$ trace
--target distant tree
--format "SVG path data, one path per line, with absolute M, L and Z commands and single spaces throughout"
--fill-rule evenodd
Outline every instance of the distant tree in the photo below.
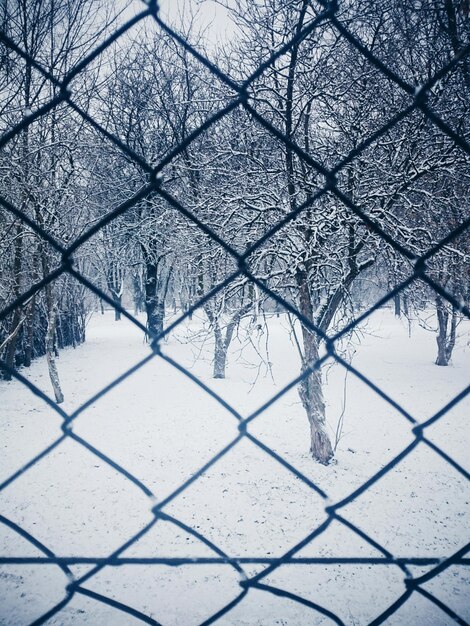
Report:
M 0 155 L 0 189 L 2 194 L 60 242 L 66 244 L 82 229 L 83 208 L 86 204 L 85 193 L 81 183 L 83 176 L 83 121 L 73 115 L 63 103 L 42 116 L 11 139 Z M 94 46 L 113 19 L 104 0 L 13 0 L 2 3 L 1 21 L 5 34 L 58 80 L 62 79 Z M 29 365 L 34 356 L 46 354 L 56 401 L 63 401 L 55 359 L 58 344 L 75 344 L 84 338 L 82 289 L 73 281 L 63 277 L 51 283 L 21 306 L 3 321 L 1 346 L 7 366 Z M 2 219 L 8 233 L 3 241 L 1 300 L 4 305 L 20 297 L 30 286 L 49 275 L 58 262 L 57 256 L 50 246 L 21 221 L 3 211 Z M 24 118 L 57 95 L 58 87 L 42 76 L 33 65 L 2 44 L 1 53 L 0 80 L 4 87 L 1 93 L 2 131 L 7 132 Z M 94 70 L 89 74 L 84 72 L 79 87 L 75 85 L 74 97 L 86 107 Z M 63 308 L 73 303 L 80 306 L 75 309 Z
M 254 110 L 319 163 L 318 169 L 298 155 L 293 148 L 273 141 L 272 151 L 278 155 L 277 172 L 282 172 L 284 180 L 272 177 L 272 185 L 278 188 L 279 206 L 284 215 L 295 211 L 325 184 L 320 168 L 332 169 L 410 103 L 407 94 L 388 78 L 326 21 L 319 25 L 266 69 L 250 88 Z M 446 233 L 445 224 L 461 222 L 466 209 L 450 221 L 449 192 L 460 197 L 458 181 L 468 178 L 467 157 L 418 110 L 390 128 L 381 138 L 362 148 L 355 158 L 345 160 L 337 175 L 337 187 L 381 228 L 418 257 Z M 272 254 L 274 275 L 267 281 L 296 306 L 304 318 L 325 335 L 351 321 L 351 292 L 359 277 L 369 271 L 378 259 L 389 258 L 396 265 L 390 274 L 392 287 L 413 270 L 412 266 L 332 192 L 320 197 L 264 245 L 265 254 Z M 423 84 L 468 43 L 468 23 L 458 11 L 459 3 L 449 1 L 439 6 L 431 2 L 415 4 L 397 0 L 384 0 L 374 3 L 341 2 L 336 17 L 375 55 L 412 84 Z M 287 3 L 269 0 L 259 4 L 231 3 L 232 12 L 243 33 L 234 49 L 239 51 L 239 64 L 248 75 L 276 50 L 318 17 L 323 7 L 313 0 L 298 0 Z M 327 464 L 334 453 L 325 426 L 325 410 L 320 369 L 306 375 L 298 389 L 311 426 L 311 449 L 314 459 Z M 463 132 L 468 99 L 459 104 L 459 92 L 466 80 L 466 62 L 460 64 L 461 80 L 449 73 L 433 89 L 431 103 L 452 119 L 459 132 Z M 321 336 L 302 324 L 302 370 L 316 364 L 320 354 Z

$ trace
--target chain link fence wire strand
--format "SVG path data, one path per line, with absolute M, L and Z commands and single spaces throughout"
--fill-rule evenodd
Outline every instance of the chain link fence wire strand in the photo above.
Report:
M 69 579 L 63 599 L 33 623 L 42 624 L 62 610 L 79 593 L 150 624 L 158 625 L 157 621 L 130 606 L 85 588 L 84 584 L 104 568 L 126 564 L 183 565 L 225 564 L 233 567 L 240 579 L 232 601 L 202 623 L 211 625 L 241 602 L 252 589 L 292 600 L 339 624 L 344 623 L 333 611 L 295 594 L 261 582 L 281 565 L 336 564 L 394 565 L 403 572 L 405 592 L 371 623 L 380 625 L 415 594 L 420 594 L 459 624 L 467 623 L 423 585 L 453 565 L 470 565 L 470 543 L 447 558 L 397 558 L 371 536 L 342 516 L 339 511 L 371 487 L 420 446 L 427 446 L 469 481 L 469 473 L 426 436 L 426 430 L 444 416 L 470 393 L 470 385 L 424 423 L 419 423 L 402 406 L 335 352 L 336 343 L 374 312 L 416 281 L 422 281 L 470 320 L 470 311 L 427 273 L 427 262 L 470 227 L 470 217 L 419 257 L 391 236 L 338 186 L 337 175 L 366 149 L 414 111 L 419 111 L 461 150 L 470 155 L 470 145 L 431 109 L 426 99 L 431 88 L 470 53 L 470 45 L 465 47 L 422 86 L 410 85 L 373 54 L 339 19 L 337 2 L 320 0 L 323 10 L 271 56 L 242 84 L 235 82 L 161 19 L 157 2 L 145 2 L 146 7 L 107 38 L 60 81 L 20 47 L 4 32 L 0 31 L 0 42 L 26 61 L 58 90 L 57 95 L 27 116 L 0 139 L 0 149 L 35 121 L 64 102 L 148 174 L 148 182 L 126 201 L 110 211 L 66 248 L 23 211 L 0 195 L 0 205 L 32 230 L 62 256 L 59 265 L 1 311 L 0 320 L 25 303 L 36 293 L 63 274 L 68 273 L 134 324 L 144 334 L 149 333 L 145 326 L 74 267 L 73 254 L 96 233 L 152 193 L 157 194 L 227 252 L 237 262 L 237 269 L 182 314 L 159 334 L 151 336 L 151 353 L 69 414 L 19 372 L 0 361 L 0 367 L 51 407 L 62 418 L 62 435 L 0 485 L 1 491 L 68 439 L 85 448 L 140 489 L 149 498 L 153 519 L 106 558 L 60 557 L 16 523 L 0 515 L 0 522 L 40 551 L 40 557 L 0 557 L 0 564 L 43 564 L 58 566 Z M 95 120 L 73 100 L 72 80 L 135 25 L 146 19 L 154 20 L 158 27 L 189 53 L 235 94 L 228 104 L 210 117 L 154 167 Z M 272 135 L 324 178 L 323 187 L 273 226 L 241 254 L 166 190 L 161 171 L 210 127 L 238 107 L 242 108 Z M 162 501 L 138 478 L 73 431 L 73 422 L 91 405 L 152 360 L 161 359 L 187 377 L 220 404 L 238 423 L 238 435 Z M 331 338 L 305 318 L 293 305 L 271 289 L 249 270 L 250 256 L 284 226 L 326 194 L 332 194 L 368 227 L 414 267 L 412 275 Z M 364 483 L 340 501 L 332 503 L 322 489 L 280 455 L 248 431 L 249 425 L 275 402 L 324 363 L 330 358 L 348 370 L 394 408 L 411 426 L 412 442 Z M 250 103 L 250 86 L 281 56 L 300 43 L 326 20 L 355 48 L 357 52 L 408 95 L 410 103 L 364 140 L 329 170 L 261 115 Z M 244 276 L 324 341 L 328 352 L 246 418 L 190 372 L 162 351 L 161 341 L 194 312 L 239 276 Z M 235 558 L 227 554 L 202 534 L 164 511 L 168 505 L 244 439 L 250 441 L 323 498 L 326 519 L 281 557 Z M 193 558 L 169 558 L 123 557 L 123 553 L 151 530 L 159 520 L 166 521 L 202 542 L 216 556 Z M 380 553 L 382 557 L 298 557 L 299 551 L 328 528 L 333 521 L 345 526 Z M 243 564 L 262 564 L 268 567 L 250 578 L 243 569 Z M 93 568 L 80 577 L 73 577 L 70 565 L 91 564 Z M 424 575 L 413 577 L 408 568 L 413 565 L 432 567 Z

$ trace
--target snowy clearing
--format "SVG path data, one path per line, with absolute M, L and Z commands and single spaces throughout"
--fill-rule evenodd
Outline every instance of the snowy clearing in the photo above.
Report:
M 346 411 L 335 464 L 325 467 L 313 462 L 308 454 L 309 426 L 295 389 L 288 392 L 252 422 L 247 431 L 282 457 L 329 495 L 327 501 L 246 437 L 163 508 L 164 512 L 196 530 L 230 557 L 280 557 L 326 520 L 325 506 L 345 498 L 413 441 L 412 424 L 350 372 L 346 380 Z M 78 415 L 72 430 L 140 480 L 161 502 L 238 436 L 237 419 L 180 371 L 157 356 Z M 105 558 L 153 520 L 151 510 L 156 501 L 76 441 L 67 438 L 0 492 L 0 513 L 36 538 L 57 556 Z M 422 443 L 404 460 L 339 513 L 397 557 L 446 558 L 465 544 L 470 492 L 462 475 Z M 406 322 L 396 319 L 389 310 L 379 310 L 369 320 L 366 333 L 357 342 L 353 365 L 419 421 L 428 419 L 467 386 L 470 361 L 469 324 L 462 324 L 451 367 L 435 367 L 435 336 L 415 325 L 410 339 Z M 131 564 L 105 568 L 84 583 L 82 587 L 130 606 L 166 626 L 200 624 L 240 594 L 240 574 L 230 565 L 160 565 Z M 405 591 L 403 571 L 396 565 L 303 564 L 283 565 L 260 582 L 297 594 L 336 613 L 345 624 L 368 624 Z M 269 318 L 269 353 L 273 377 L 262 367 L 254 387 L 256 354 L 249 345 L 241 354 L 239 341 L 233 341 L 226 380 L 211 380 L 210 342 L 203 346 L 200 359 L 184 338 L 187 330 L 179 328 L 162 349 L 246 417 L 298 374 L 299 362 L 284 315 Z M 64 410 L 69 414 L 150 352 L 139 330 L 126 321 L 114 322 L 109 312 L 92 317 L 84 346 L 63 351 L 57 363 L 65 396 Z M 1 431 L 0 481 L 4 481 L 61 436 L 61 417 L 17 381 L 0 383 Z M 17 625 L 32 623 L 64 598 L 68 578 L 57 565 L 3 564 L 0 568 L 0 624 Z M 290 599 L 253 588 L 218 624 L 330 624 L 334 621 Z M 120 556 L 125 557 L 215 557 L 215 551 L 170 521 L 161 520 Z M 469 472 L 467 419 L 470 399 L 466 398 L 426 431 L 427 437 Z M 380 553 L 336 520 L 322 534 L 302 548 L 297 557 L 381 557 Z M 47 624 L 80 624 L 119 625 L 139 623 L 136 617 L 77 593 Z M 470 572 L 465 566 L 451 567 L 423 587 L 469 622 L 470 608 L 466 594 Z M 419 594 L 414 594 L 386 624 L 451 624 L 452 619 Z M 344 400 L 345 369 L 337 365 L 325 371 L 327 413 L 333 438 Z M 1 524 L 1 557 L 32 557 L 44 555 L 10 527 Z M 40 359 L 22 374 L 51 396 L 45 359 Z M 76 579 L 94 568 L 90 563 L 69 566 Z M 246 577 L 262 571 L 267 564 L 241 564 Z M 431 566 L 411 566 L 413 576 L 428 570 Z M 266 337 L 260 332 L 258 344 L 263 351 Z

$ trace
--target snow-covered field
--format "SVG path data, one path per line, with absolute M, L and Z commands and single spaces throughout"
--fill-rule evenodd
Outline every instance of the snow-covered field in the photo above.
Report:
M 155 519 L 150 509 L 173 493 L 216 454 L 238 436 L 236 418 L 176 368 L 156 356 L 136 372 L 89 406 L 75 419 L 72 431 L 133 475 L 154 495 L 150 496 L 69 436 L 0 492 L 0 513 L 59 556 L 99 558 L 108 556 Z M 294 388 L 252 421 L 247 431 L 282 457 L 329 495 L 327 501 L 246 437 L 161 510 L 195 530 L 231 557 L 279 557 L 328 519 L 324 507 L 345 498 L 413 441 L 412 424 L 354 375 L 338 365 L 325 370 L 328 417 L 333 438 L 346 395 L 344 423 L 334 465 L 325 468 L 313 462 L 308 453 L 308 423 Z M 445 558 L 466 544 L 470 495 L 466 478 L 422 442 L 383 478 L 338 512 L 396 557 Z M 451 367 L 435 367 L 435 336 L 415 325 L 410 339 L 407 324 L 383 309 L 371 316 L 365 334 L 357 341 L 353 365 L 419 421 L 427 420 L 467 386 L 470 362 L 469 327 L 463 324 Z M 186 564 L 178 566 L 130 563 L 106 567 L 84 582 L 82 587 L 132 607 L 166 626 L 200 624 L 241 594 L 239 581 L 268 567 L 262 563 L 242 563 L 242 574 L 229 564 Z M 403 570 L 396 565 L 303 563 L 280 566 L 259 582 L 297 594 L 334 612 L 346 625 L 368 624 L 405 591 Z M 273 375 L 255 367 L 257 357 L 252 345 L 241 351 L 237 339 L 233 343 L 226 380 L 212 380 L 209 342 L 198 351 L 185 340 L 188 331 L 183 327 L 163 345 L 163 352 L 182 365 L 246 417 L 297 375 L 300 366 L 284 315 L 269 318 L 269 357 Z M 69 414 L 150 352 L 139 330 L 125 320 L 115 323 L 110 312 L 91 318 L 86 345 L 63 352 L 57 362 L 66 399 L 63 408 Z M 0 482 L 4 481 L 62 436 L 62 418 L 18 381 L 0 383 L 1 444 Z M 51 564 L 0 564 L 0 624 L 29 625 L 66 597 L 67 574 L 58 566 Z M 288 598 L 252 588 L 240 603 L 220 619 L 219 624 L 332 624 L 332 619 Z M 216 552 L 170 520 L 160 520 L 119 556 L 128 558 L 215 557 Z M 469 472 L 468 425 L 469 396 L 426 430 L 427 437 Z M 321 535 L 303 547 L 295 557 L 382 557 L 381 553 L 335 519 Z M 137 625 L 139 619 L 77 592 L 47 624 Z M 423 587 L 469 622 L 468 591 L 470 569 L 463 565 L 450 567 Z M 439 625 L 455 622 L 429 600 L 416 593 L 385 623 Z M 0 523 L 0 557 L 37 557 L 45 555 L 12 528 Z M 51 391 L 44 358 L 22 373 L 48 395 Z M 92 563 L 69 565 L 76 580 L 95 567 Z M 255 329 L 252 339 L 263 354 L 267 333 Z M 408 567 L 414 577 L 430 569 L 429 565 Z

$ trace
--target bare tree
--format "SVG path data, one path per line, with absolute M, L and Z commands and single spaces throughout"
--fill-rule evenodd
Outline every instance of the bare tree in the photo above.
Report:
M 8 143 L 1 156 L 1 192 L 45 230 L 65 244 L 83 227 L 79 222 L 84 213 L 76 208 L 83 204 L 84 194 L 81 179 L 83 175 L 83 121 L 72 114 L 68 107 L 62 104 L 41 116 L 32 124 L 27 126 Z M 46 0 L 14 0 L 2 5 L 2 23 L 8 36 L 28 55 L 36 60 L 52 75 L 60 80 L 87 54 L 113 19 L 104 0 Z M 63 400 L 55 359 L 58 329 L 69 323 L 80 325 L 82 314 L 78 309 L 74 317 L 61 311 L 60 303 L 65 301 L 61 295 L 64 289 L 74 289 L 77 285 L 63 278 L 48 283 L 43 292 L 15 309 L 9 319 L 9 327 L 2 345 L 7 366 L 29 365 L 34 355 L 47 354 L 50 376 L 57 403 Z M 5 62 L 1 68 L 2 82 L 6 76 L 6 86 L 2 91 L 3 131 L 7 131 L 27 115 L 55 97 L 59 88 L 35 70 L 31 63 L 4 46 L 2 50 Z M 50 274 L 58 260 L 56 253 L 21 221 L 6 217 L 9 226 L 9 243 L 5 242 L 4 252 L 10 251 L 13 260 L 9 266 L 8 286 L 4 284 L 2 296 L 7 301 L 17 298 L 34 283 Z M 81 86 L 75 86 L 75 98 L 86 106 L 88 91 L 97 68 L 90 68 L 90 74 L 83 72 Z M 83 332 L 63 333 L 73 344 Z

